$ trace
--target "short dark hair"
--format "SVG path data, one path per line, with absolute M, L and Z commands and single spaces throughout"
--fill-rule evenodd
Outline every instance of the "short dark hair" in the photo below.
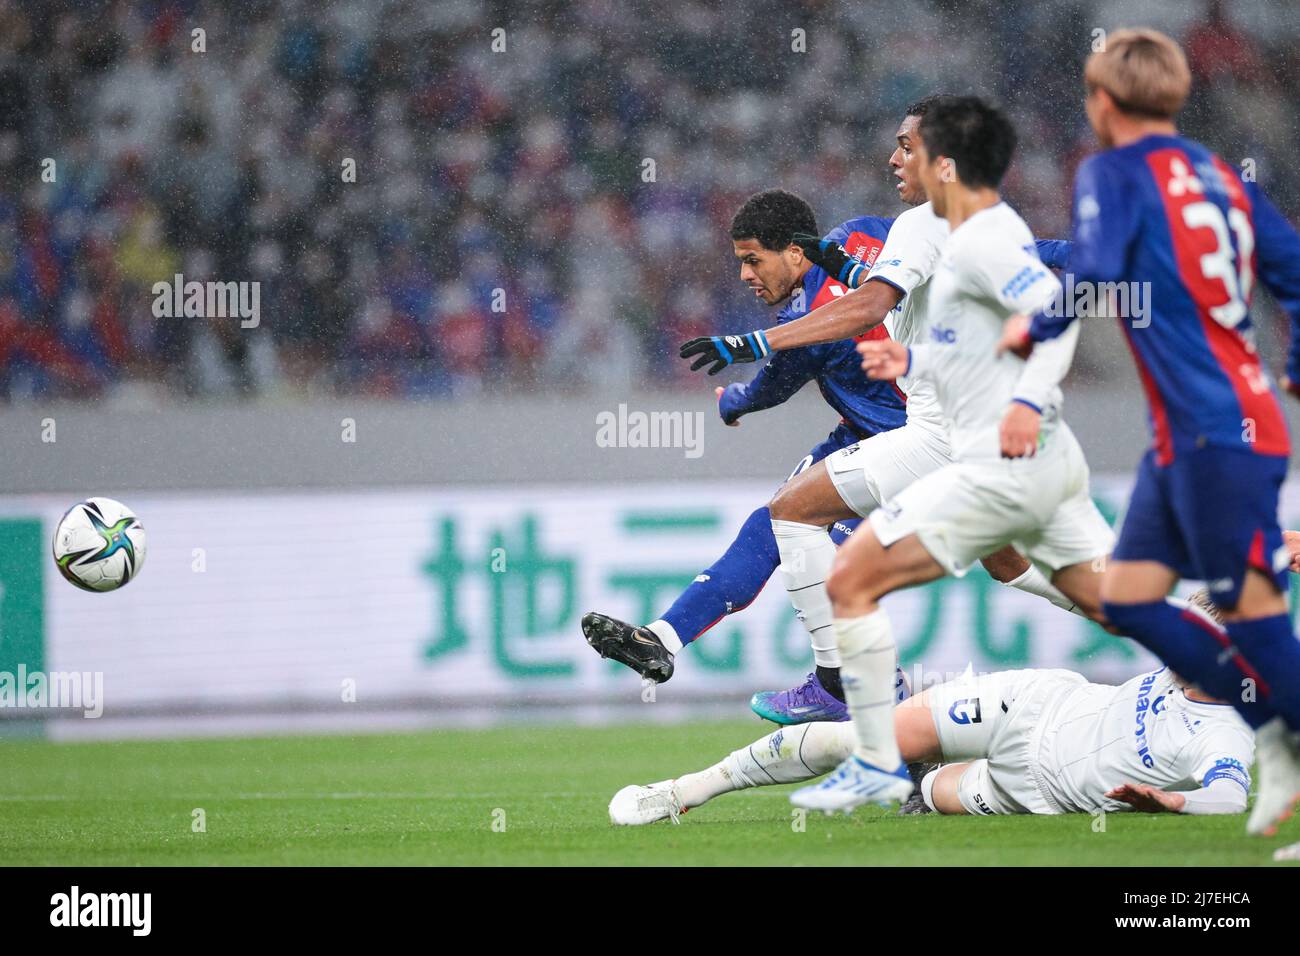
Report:
M 795 233 L 819 234 L 815 215 L 809 204 L 801 197 L 780 189 L 771 189 L 750 196 L 732 218 L 729 237 L 734 241 L 756 239 L 763 248 L 774 251 L 784 250 L 791 244 Z
M 1017 140 L 1014 128 L 1004 113 L 992 104 L 974 96 L 945 96 L 930 103 L 919 125 L 920 134 L 930 157 L 945 156 L 954 160 L 959 178 L 964 185 L 974 188 L 984 187 L 997 188 L 1010 164 Z
M 912 104 L 906 109 L 905 116 L 911 116 L 924 117 L 935 102 L 948 96 L 948 94 L 931 94 Z

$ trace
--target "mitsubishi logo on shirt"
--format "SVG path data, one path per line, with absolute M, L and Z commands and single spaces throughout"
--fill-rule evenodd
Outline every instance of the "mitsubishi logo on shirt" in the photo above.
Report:
M 1167 190 L 1170 196 L 1179 197 L 1190 194 L 1200 195 L 1204 193 L 1204 185 L 1200 179 L 1193 174 L 1182 160 L 1176 157 L 1170 160 L 1170 178 L 1167 184 Z

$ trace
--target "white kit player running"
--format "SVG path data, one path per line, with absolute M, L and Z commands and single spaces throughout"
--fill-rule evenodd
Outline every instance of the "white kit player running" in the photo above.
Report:
M 1068 670 L 1023 670 L 964 676 L 927 690 L 897 707 L 893 715 L 899 751 L 908 762 L 943 763 L 925 777 L 920 788 L 928 809 L 942 813 L 981 815 L 1132 811 L 1207 814 L 1242 813 L 1246 810 L 1254 748 L 1253 733 L 1231 707 L 1181 683 L 1168 668 L 1136 676 L 1120 686 L 1095 684 Z M 722 794 L 762 786 L 800 782 L 818 776 L 850 756 L 856 741 L 850 725 L 820 722 L 781 729 L 739 749 L 709 768 L 660 783 L 624 787 L 608 806 L 613 824 L 642 825 L 678 816 Z
M 926 342 L 910 347 L 889 340 L 860 343 L 866 371 L 878 379 L 906 374 L 931 381 L 949 421 L 954 462 L 920 479 L 876 510 L 837 555 L 826 586 L 835 610 L 834 631 L 841 658 L 843 684 L 858 743 L 855 753 L 825 782 L 793 793 L 791 802 L 807 808 L 848 811 L 865 802 L 887 803 L 908 798 L 913 789 L 893 735 L 892 696 L 881 691 L 882 677 L 891 686 L 895 647 L 888 615 L 876 602 L 893 591 L 948 575 L 963 575 L 975 561 L 1010 545 L 1052 574 L 1051 582 L 1090 615 L 1099 614 L 1099 572 L 1114 537 L 1089 496 L 1089 471 L 1077 441 L 1060 416 L 1060 383 L 1072 359 L 1077 336 L 1055 339 L 1049 352 L 1033 354 L 1027 362 L 995 351 L 1006 318 L 1043 309 L 1059 295 L 1061 285 L 1032 252 L 1033 234 L 996 192 L 1014 151 L 1015 132 L 1000 111 L 971 96 L 934 102 L 920 124 L 921 174 L 936 213 L 948 219 L 951 230 L 931 283 Z

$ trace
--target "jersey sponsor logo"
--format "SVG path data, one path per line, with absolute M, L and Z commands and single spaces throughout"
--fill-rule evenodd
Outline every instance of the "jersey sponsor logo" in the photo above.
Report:
M 1155 672 L 1146 676 L 1140 684 L 1136 701 L 1136 721 L 1135 740 L 1138 756 L 1144 767 L 1151 768 L 1156 765 L 1147 743 L 1147 717 L 1150 710 L 1150 693 L 1159 672 Z
M 933 341 L 938 344 L 954 344 L 957 340 L 957 334 L 955 330 L 951 328 L 940 326 L 931 326 L 930 331 L 930 336 Z
M 955 701 L 949 710 L 949 716 L 955 724 L 962 725 L 976 724 L 982 722 L 981 702 L 979 698 L 968 698 Z
M 848 236 L 844 244 L 849 255 L 869 267 L 875 266 L 878 256 L 884 245 L 882 241 L 866 234 L 855 231 Z
M 1036 283 L 1046 278 L 1048 274 L 1042 267 L 1030 265 L 1023 268 L 1005 284 L 1001 291 L 1001 295 L 1005 298 L 1015 298 L 1021 295 Z

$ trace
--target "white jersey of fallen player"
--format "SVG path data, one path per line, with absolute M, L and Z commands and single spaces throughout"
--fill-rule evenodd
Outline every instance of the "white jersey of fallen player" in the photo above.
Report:
M 933 381 L 939 402 L 948 417 L 954 457 L 958 461 L 998 459 L 1001 455 L 998 427 L 1013 399 L 1022 401 L 1041 411 L 1040 444 L 1050 441 L 1060 414 L 1063 397 L 1058 385 L 1072 358 L 1078 334 L 1078 322 L 1060 337 L 1036 347 L 1028 362 L 1008 353 L 994 354 L 1005 319 L 1016 314 L 1031 315 L 1046 306 L 1060 293 L 1060 283 L 1038 257 L 1031 231 L 1014 209 L 1003 201 L 972 216 L 950 232 L 929 285 L 927 322 L 919 344 L 912 346 L 911 375 Z
M 1043 729 L 1037 752 L 1038 790 L 1066 812 L 1127 809 L 1126 805 L 1104 799 L 1103 794 L 1124 782 L 1142 781 L 1166 790 L 1194 790 L 1218 780 L 1232 781 L 1248 792 L 1254 751 L 1254 735 L 1230 705 L 1190 700 L 1167 668 L 1137 676 L 1118 687 L 1081 682 L 1063 687 L 1045 707 L 1039 724 Z
M 909 346 L 921 342 L 927 319 L 930 281 L 948 236 L 949 228 L 947 221 L 935 215 L 930 204 L 926 203 L 901 213 L 892 225 L 867 279 L 884 280 L 904 294 L 899 303 L 886 317 L 884 323 L 892 339 Z M 946 430 L 947 422 L 932 382 L 905 376 L 897 380 L 898 387 L 907 395 L 907 421 Z

